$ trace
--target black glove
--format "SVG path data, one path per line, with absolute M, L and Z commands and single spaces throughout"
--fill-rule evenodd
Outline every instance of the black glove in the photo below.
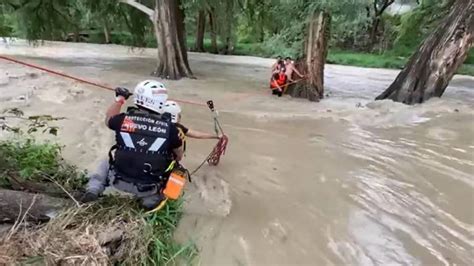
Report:
M 133 94 L 126 88 L 120 87 L 116 87 L 118 88 L 115 88 L 115 96 L 117 97 L 121 96 L 125 98 L 126 100 Z

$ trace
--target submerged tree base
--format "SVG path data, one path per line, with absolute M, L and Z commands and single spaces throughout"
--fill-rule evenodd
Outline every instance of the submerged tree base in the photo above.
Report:
M 291 85 L 286 92 L 293 97 L 297 97 L 306 98 L 311 101 L 318 101 L 324 97 L 324 67 L 327 55 L 330 23 L 330 17 L 328 13 L 322 12 L 312 14 L 308 27 L 308 34 L 305 43 L 305 56 L 297 62 L 296 67 L 300 73 L 304 75 L 305 78 Z

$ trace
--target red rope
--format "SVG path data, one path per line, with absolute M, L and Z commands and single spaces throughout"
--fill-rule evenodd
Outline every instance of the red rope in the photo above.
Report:
M 114 90 L 113 88 L 93 82 L 85 80 L 81 78 L 76 77 L 49 69 L 39 66 L 35 65 L 25 62 L 17 60 L 16 59 L 4 56 L 0 56 L 0 58 L 9 61 L 26 66 L 44 71 L 53 74 L 63 77 L 67 78 L 80 82 L 84 83 L 101 88 L 109 90 Z
M 228 137 L 224 135 L 223 135 L 218 142 L 211 153 L 208 157 L 207 161 L 209 165 L 214 165 L 214 166 L 218 165 L 221 156 L 224 155 L 227 147 L 228 141 Z
M 87 84 L 104 89 L 113 91 L 114 89 L 111 87 L 94 82 L 90 81 L 77 77 L 76 77 L 56 71 L 36 65 L 32 64 L 22 61 L 9 57 L 1 55 L 0 54 L 0 59 L 1 59 L 19 64 L 26 66 L 44 71 L 48 73 L 56 75 L 83 83 Z M 207 107 L 207 105 L 203 103 L 200 103 L 186 100 L 170 99 L 180 103 Z

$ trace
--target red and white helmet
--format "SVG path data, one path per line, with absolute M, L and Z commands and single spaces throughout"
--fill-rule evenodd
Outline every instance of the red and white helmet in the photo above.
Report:
M 172 114 L 171 115 L 171 119 L 173 123 L 177 123 L 179 120 L 179 116 L 181 112 L 181 108 L 180 108 L 179 104 L 174 101 L 173 101 L 170 100 L 165 103 L 164 112 Z
M 141 82 L 135 87 L 134 94 L 134 103 L 138 106 L 145 108 L 160 114 L 164 114 L 164 106 L 168 98 L 167 90 L 165 86 L 160 82 L 153 80 L 146 80 Z

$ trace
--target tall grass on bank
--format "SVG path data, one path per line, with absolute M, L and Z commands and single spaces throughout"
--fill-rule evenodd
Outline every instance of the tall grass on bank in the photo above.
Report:
M 182 214 L 182 201 L 169 201 L 161 211 L 151 214 L 147 214 L 139 208 L 137 202 L 130 198 L 110 195 L 93 204 L 66 209 L 57 216 L 44 224 L 32 224 L 25 220 L 23 226 L 15 228 L 8 234 L 0 235 L 0 264 L 79 265 L 108 265 L 112 264 L 129 265 L 174 265 L 192 264 L 198 255 L 194 243 L 180 244 L 173 241 L 173 234 Z M 60 154 L 60 146 L 48 143 L 38 143 L 32 140 L 0 141 L 0 187 L 10 189 L 15 188 L 11 181 L 12 176 L 24 182 L 47 183 L 59 184 L 73 194 L 75 191 L 82 190 L 85 182 L 84 174 L 79 172 L 76 168 L 65 163 Z M 57 182 L 51 183 L 51 179 Z

